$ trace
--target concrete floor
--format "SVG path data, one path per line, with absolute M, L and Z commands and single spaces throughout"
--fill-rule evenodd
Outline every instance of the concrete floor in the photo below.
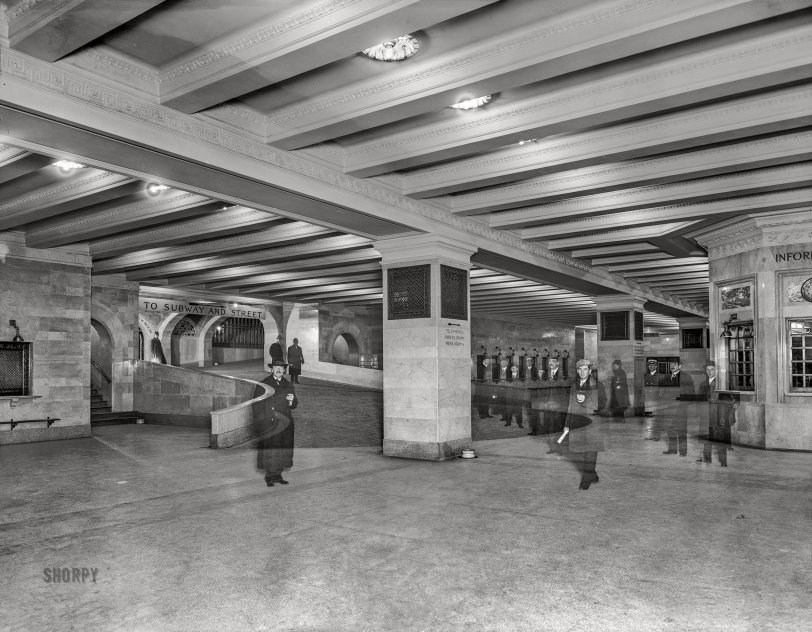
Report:
M 298 388 L 302 402 L 297 419 L 297 445 L 287 487 L 266 488 L 250 450 L 209 450 L 207 433 L 196 428 L 132 425 L 96 427 L 93 438 L 0 447 L 0 548 L 3 588 L 0 598 L 0 629 L 18 631 L 419 631 L 467 630 L 532 631 L 807 631 L 812 617 L 812 547 L 809 536 L 812 502 L 812 455 L 734 447 L 727 468 L 695 462 L 702 451 L 695 422 L 689 435 L 689 456 L 663 455 L 664 443 L 645 440 L 647 418 L 605 425 L 607 450 L 598 456 L 600 482 L 580 492 L 578 475 L 567 459 L 546 453 L 546 440 L 494 420 L 474 421 L 477 459 L 437 463 L 385 458 L 373 441 L 381 421 L 371 418 L 381 394 L 372 391 L 336 389 L 306 381 Z M 77 568 L 76 582 L 46 582 L 56 568 Z M 80 573 L 96 569 L 95 583 Z

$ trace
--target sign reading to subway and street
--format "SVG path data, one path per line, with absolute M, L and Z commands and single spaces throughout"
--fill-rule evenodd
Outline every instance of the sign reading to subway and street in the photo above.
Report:
M 239 318 L 250 318 L 262 320 L 266 318 L 266 311 L 255 306 L 234 304 L 197 303 L 144 297 L 140 297 L 139 302 L 140 312 L 153 312 L 165 314 L 175 313 L 204 316 L 221 316 Z

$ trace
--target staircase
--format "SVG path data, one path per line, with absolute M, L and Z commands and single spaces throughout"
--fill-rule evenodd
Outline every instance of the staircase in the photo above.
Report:
M 134 411 L 126 412 L 112 412 L 109 404 L 105 401 L 100 393 L 95 388 L 91 387 L 91 426 L 99 426 L 135 423 L 138 418 L 138 413 Z

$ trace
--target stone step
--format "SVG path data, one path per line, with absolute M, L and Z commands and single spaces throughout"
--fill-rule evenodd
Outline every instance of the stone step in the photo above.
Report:
M 129 411 L 125 412 L 115 412 L 91 413 L 91 426 L 112 425 L 131 423 L 135 423 L 139 417 L 138 412 Z

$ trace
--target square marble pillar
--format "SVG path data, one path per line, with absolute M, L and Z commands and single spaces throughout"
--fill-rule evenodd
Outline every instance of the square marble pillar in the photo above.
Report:
M 423 235 L 376 242 L 375 247 L 382 254 L 384 298 L 383 329 L 384 455 L 433 460 L 441 460 L 459 455 L 471 442 L 470 322 L 469 269 L 473 247 L 440 237 Z
M 626 416 L 642 416 L 645 411 L 644 391 L 645 357 L 642 316 L 644 300 L 628 295 L 594 296 L 598 313 L 597 358 L 590 358 L 598 372 L 598 378 L 606 388 L 610 381 L 613 360 L 620 360 L 627 379 L 630 406 L 625 411 Z M 611 321 L 611 332 L 607 326 Z M 607 391 L 607 402 L 611 394 Z
M 681 317 L 677 319 L 679 324 L 679 357 L 682 371 L 691 374 L 695 388 L 705 379 L 705 370 L 709 357 L 709 342 L 708 319 L 699 317 Z

